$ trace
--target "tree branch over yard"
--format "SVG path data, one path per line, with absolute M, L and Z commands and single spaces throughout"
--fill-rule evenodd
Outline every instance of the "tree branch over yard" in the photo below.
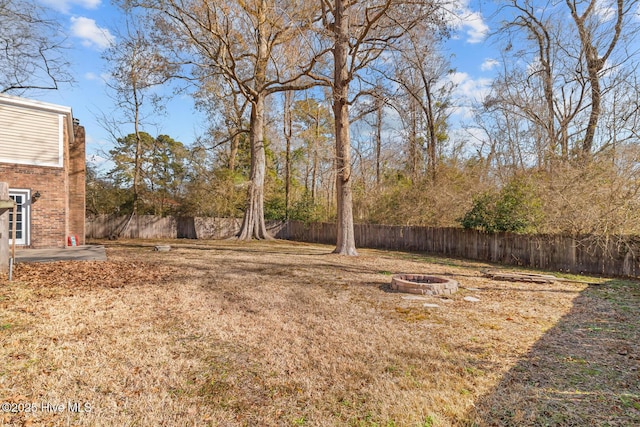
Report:
M 69 71 L 70 65 L 65 56 L 65 38 L 61 36 L 63 32 L 60 23 L 52 19 L 44 18 L 45 10 L 42 6 L 33 0 L 0 0 L 0 93 L 11 93 L 19 95 L 27 91 L 42 90 L 57 90 L 61 83 L 73 83 L 73 78 Z

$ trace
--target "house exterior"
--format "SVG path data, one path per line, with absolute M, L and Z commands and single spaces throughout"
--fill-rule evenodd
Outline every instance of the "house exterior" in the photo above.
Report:
M 0 181 L 9 183 L 9 195 L 18 205 L 17 218 L 10 218 L 11 228 L 15 227 L 16 246 L 34 248 L 61 248 L 74 242 L 79 245 L 85 243 L 85 178 L 86 172 L 84 128 L 74 121 L 71 108 L 28 99 L 0 94 Z

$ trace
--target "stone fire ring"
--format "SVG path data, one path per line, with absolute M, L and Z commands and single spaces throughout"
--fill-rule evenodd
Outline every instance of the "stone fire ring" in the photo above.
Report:
M 399 292 L 424 295 L 450 295 L 458 291 L 458 285 L 457 281 L 448 278 L 428 275 L 404 274 L 392 276 L 391 289 Z

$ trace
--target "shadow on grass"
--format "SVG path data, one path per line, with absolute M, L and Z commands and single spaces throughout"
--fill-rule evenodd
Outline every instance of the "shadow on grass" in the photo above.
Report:
M 572 310 L 565 316 L 536 343 L 525 357 L 507 373 L 493 390 L 475 402 L 475 407 L 462 424 L 469 426 L 623 426 L 640 425 L 640 285 L 636 282 L 612 280 L 601 285 L 588 287 L 575 299 Z

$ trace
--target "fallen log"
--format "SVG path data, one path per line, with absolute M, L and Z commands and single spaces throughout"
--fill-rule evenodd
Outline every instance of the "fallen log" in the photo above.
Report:
M 578 283 L 590 285 L 598 285 L 601 283 L 590 282 L 578 280 L 557 277 L 553 275 L 545 274 L 540 274 L 525 272 L 514 272 L 494 270 L 487 270 L 482 272 L 483 276 L 491 279 L 516 282 L 523 282 L 543 284 L 550 284 L 556 282 L 561 282 Z
M 556 276 L 523 272 L 506 272 L 490 270 L 483 272 L 484 277 L 490 278 L 495 280 L 499 280 L 517 282 L 524 282 L 544 284 L 549 284 L 560 280 Z

